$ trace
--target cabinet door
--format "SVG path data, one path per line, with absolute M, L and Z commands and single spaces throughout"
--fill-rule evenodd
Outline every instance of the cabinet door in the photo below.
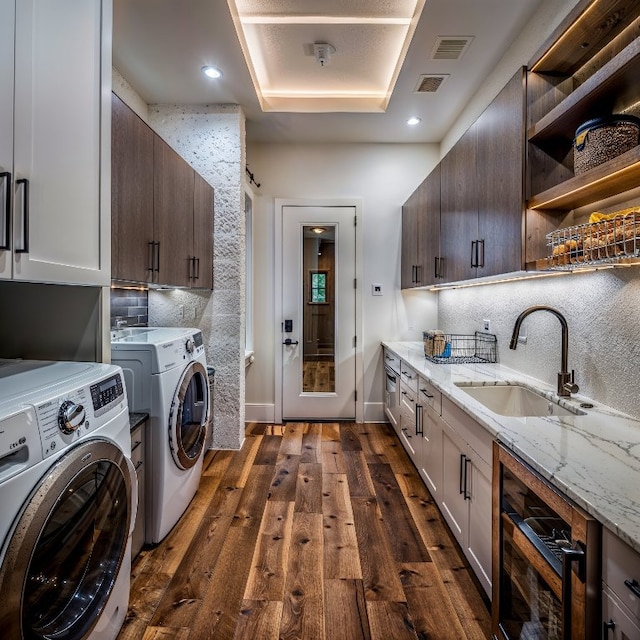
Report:
M 14 145 L 14 278 L 37 281 L 104 285 L 110 282 L 110 91 L 102 90 L 110 87 L 111 67 L 110 37 L 111 5 L 110 0 L 55 0 L 20 0 L 16 6 Z
M 492 480 L 491 467 L 473 452 L 469 450 L 468 455 L 470 460 L 467 478 L 467 494 L 468 517 L 466 554 L 471 566 L 490 599 L 492 595 Z
M 154 133 L 137 115 L 114 94 L 112 98 L 112 241 L 112 278 L 138 282 L 151 281 L 152 272 L 151 255 L 153 235 L 153 155 Z
M 440 280 L 440 267 L 439 263 L 440 249 L 441 184 L 441 168 L 439 164 L 429 175 L 420 187 L 423 194 L 418 239 L 419 237 L 419 262 L 421 266 L 420 275 L 420 284 L 424 286 L 436 283 Z
M 465 542 L 464 538 L 467 527 L 468 508 L 464 496 L 464 478 L 466 458 L 466 445 L 446 423 L 442 431 L 443 470 L 442 483 L 442 499 L 441 506 L 442 512 L 454 535 L 463 548 L 465 548 Z
M 440 253 L 443 260 L 443 281 L 448 282 L 470 279 L 476 277 L 475 243 L 478 238 L 478 209 L 476 175 L 476 127 L 475 122 L 441 161 L 441 185 Z
M 12 259 L 10 229 L 10 221 L 11 213 L 8 209 L 12 187 L 13 165 L 13 95 L 14 73 L 14 42 L 15 0 L 0 0 L 0 14 L 3 18 L 0 22 L 0 195 L 0 278 L 10 278 L 12 274 Z
M 418 286 L 418 281 L 417 277 L 419 256 L 418 258 L 418 228 L 420 212 L 420 203 L 421 193 L 418 188 L 410 197 L 402 208 L 402 236 L 401 259 L 401 288 L 406 289 Z
M 478 233 L 480 257 L 477 272 L 477 276 L 489 276 L 523 269 L 524 182 L 525 106 L 524 70 L 520 69 L 479 118 L 476 124 L 477 140 Z
M 443 455 L 442 432 L 441 419 L 432 408 L 427 405 L 423 411 L 422 437 L 418 468 L 421 476 L 432 496 L 439 505 L 442 501 L 442 485 Z
M 602 595 L 602 605 L 603 609 L 602 618 L 604 627 L 603 632 L 603 636 L 604 640 L 640 640 L 640 621 L 636 618 L 632 617 L 619 603 L 616 597 L 605 588 Z
M 214 227 L 214 190 L 199 174 L 194 173 L 194 246 L 193 253 L 196 260 L 194 267 L 192 286 L 200 288 L 213 289 L 213 249 Z
M 194 171 L 170 146 L 156 135 L 154 141 L 154 237 L 159 244 L 156 280 L 158 284 L 178 286 L 187 286 L 191 284 L 190 276 L 192 268 L 193 244 Z

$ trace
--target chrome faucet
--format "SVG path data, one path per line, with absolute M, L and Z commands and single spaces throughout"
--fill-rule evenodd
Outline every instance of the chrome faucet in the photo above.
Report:
M 512 336 L 509 347 L 514 351 L 517 347 L 518 338 L 522 322 L 527 316 L 536 311 L 548 311 L 557 317 L 561 324 L 562 330 L 561 363 L 561 370 L 558 374 L 557 379 L 557 394 L 562 397 L 569 397 L 572 393 L 576 393 L 579 389 L 578 385 L 574 383 L 574 371 L 568 372 L 568 326 L 565 318 L 559 311 L 547 306 L 540 305 L 528 308 L 519 315 L 515 322 Z

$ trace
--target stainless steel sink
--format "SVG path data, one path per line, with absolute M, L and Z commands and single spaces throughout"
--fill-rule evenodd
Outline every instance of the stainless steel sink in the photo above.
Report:
M 509 385 L 505 384 L 485 385 L 478 383 L 455 383 L 460 389 L 482 404 L 491 411 L 497 414 L 506 416 L 521 417 L 563 416 L 574 415 L 586 415 L 586 413 L 577 408 L 563 406 L 530 388 L 520 385 Z

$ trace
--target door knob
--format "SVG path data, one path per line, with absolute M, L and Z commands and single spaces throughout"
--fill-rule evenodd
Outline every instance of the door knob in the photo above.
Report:
M 289 346 L 294 345 L 294 346 L 299 344 L 299 342 L 298 341 L 294 341 L 289 338 L 288 338 L 283 341 L 283 345 Z

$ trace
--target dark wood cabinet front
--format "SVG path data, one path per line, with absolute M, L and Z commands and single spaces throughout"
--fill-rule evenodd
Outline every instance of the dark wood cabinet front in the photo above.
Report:
M 439 164 L 427 177 L 405 203 L 402 210 L 402 242 L 401 285 L 403 289 L 434 284 L 438 279 L 440 236 L 440 193 L 441 189 L 440 178 L 441 171 Z
M 524 69 L 521 69 L 510 81 L 480 117 L 476 123 L 477 146 L 476 159 L 476 177 L 478 197 L 478 259 L 477 276 L 489 276 L 521 270 L 524 266 L 523 244 L 524 220 L 525 91 L 524 84 Z
M 153 149 L 154 135 L 152 130 L 127 106 L 113 93 L 112 101 L 112 278 L 140 282 L 151 282 L 152 272 L 151 259 L 153 236 Z
M 156 136 L 154 143 L 154 237 L 158 243 L 156 268 L 158 283 L 177 286 L 191 286 L 190 278 L 192 267 L 194 181 L 194 171 L 168 144 Z
M 199 174 L 123 102 L 113 93 L 112 98 L 112 278 L 120 281 L 161 285 L 212 289 L 213 285 L 214 190 Z
M 213 289 L 213 245 L 214 223 L 214 189 L 196 172 L 194 179 L 193 245 L 192 286 L 209 289 Z
M 443 281 L 452 282 L 474 278 L 477 271 L 476 267 L 478 232 L 478 196 L 476 178 L 476 154 L 477 146 L 476 127 L 475 123 L 465 133 L 441 161 L 442 172 L 441 181 L 442 186 L 441 215 L 440 250 L 444 264 Z

